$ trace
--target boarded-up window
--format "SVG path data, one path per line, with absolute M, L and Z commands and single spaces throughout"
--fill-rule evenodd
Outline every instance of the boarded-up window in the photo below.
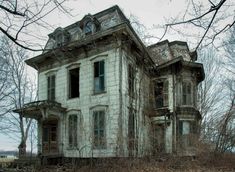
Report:
M 169 86 L 168 80 L 163 81 L 165 82 L 156 82 L 155 87 L 155 104 L 156 108 L 159 108 L 168 106 L 169 102 L 168 101 L 168 86 L 169 88 L 168 84 Z
M 72 147 L 76 147 L 77 145 L 77 122 L 78 118 L 77 120 L 77 115 L 70 115 L 69 118 L 69 123 L 68 121 L 69 125 L 69 131 L 68 129 L 69 138 L 69 146 Z
M 190 82 L 183 82 L 182 91 L 182 105 L 192 105 L 192 86 Z
M 132 65 L 130 63 L 128 66 L 128 88 L 129 94 L 130 96 L 134 96 L 134 90 L 135 92 L 134 87 L 134 80 L 135 78 L 134 73 L 134 69 Z
M 105 68 L 105 64 L 104 60 L 96 62 L 94 64 L 94 92 L 97 93 L 103 92 L 105 89 L 105 71 L 104 66 Z
M 75 98 L 79 97 L 79 68 L 77 68 L 69 70 L 69 98 Z
M 55 100 L 55 75 L 52 75 L 48 76 L 47 81 L 48 96 L 47 94 L 48 97 L 48 100 Z
M 93 127 L 94 131 L 93 136 L 94 134 L 94 140 L 93 144 L 94 148 L 99 149 L 105 148 L 105 111 L 94 111 L 93 114 L 93 125 L 94 123 Z
M 197 134 L 196 122 L 194 121 L 179 121 L 179 128 L 180 142 L 182 145 L 180 146 L 192 146 L 194 143 L 195 137 L 194 139 L 196 132 Z

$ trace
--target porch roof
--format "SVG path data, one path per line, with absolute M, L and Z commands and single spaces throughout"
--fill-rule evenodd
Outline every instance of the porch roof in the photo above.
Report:
M 36 119 L 45 118 L 47 118 L 49 113 L 50 112 L 52 111 L 56 113 L 60 113 L 66 111 L 66 108 L 62 107 L 61 104 L 55 101 L 45 100 L 39 100 L 41 101 L 36 101 L 25 104 L 24 105 L 22 108 L 17 109 L 13 110 L 13 112 L 21 114 L 24 117 Z

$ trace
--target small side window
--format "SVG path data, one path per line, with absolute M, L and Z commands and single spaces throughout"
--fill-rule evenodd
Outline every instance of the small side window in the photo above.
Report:
M 134 88 L 135 80 L 135 76 L 134 72 L 135 72 L 133 67 L 130 63 L 128 66 L 128 88 L 129 96 L 134 96 L 134 90 L 135 92 Z
M 183 82 L 182 87 L 182 105 L 192 105 L 192 84 L 189 82 Z
M 69 131 L 68 129 L 69 139 L 68 137 L 69 141 L 69 147 L 76 147 L 77 145 L 77 125 L 78 121 L 77 123 L 78 120 L 77 115 L 70 115 L 68 121 Z
M 105 91 L 105 70 L 104 66 L 105 68 L 105 64 L 104 60 L 96 62 L 94 64 L 94 93 L 100 93 Z
M 48 100 L 50 100 L 54 101 L 55 99 L 55 75 L 51 75 L 47 77 L 47 94 L 48 92 L 47 96 Z

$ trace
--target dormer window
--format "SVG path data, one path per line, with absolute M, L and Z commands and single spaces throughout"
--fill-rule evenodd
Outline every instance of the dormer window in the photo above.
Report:
M 60 27 L 58 28 L 51 34 L 48 36 L 51 38 L 55 41 L 54 47 L 57 48 L 55 47 L 60 47 L 64 45 L 69 42 L 70 38 L 70 36 L 69 32 Z
M 57 47 L 61 47 L 63 44 L 63 34 L 61 33 L 56 35 L 56 39 Z
M 92 21 L 88 21 L 85 25 L 85 26 L 84 30 L 85 34 L 91 34 L 93 30 L 93 25 Z

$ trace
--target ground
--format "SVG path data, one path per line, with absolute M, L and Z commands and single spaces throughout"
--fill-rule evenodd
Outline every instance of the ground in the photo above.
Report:
M 95 161 L 94 159 L 90 159 L 86 165 L 74 165 L 72 162 L 61 165 L 51 165 L 38 167 L 32 166 L 26 166 L 19 168 L 14 168 L 2 169 L 2 171 L 16 172 L 77 172 L 75 171 L 81 172 L 85 172 L 89 171 L 93 172 L 121 172 L 125 171 L 136 172 L 156 172 L 154 171 L 161 172 L 228 172 L 235 171 L 235 154 L 216 155 L 214 154 L 205 154 L 195 157 L 177 157 L 169 156 L 153 157 L 126 159 L 111 159 L 99 160 L 99 162 Z

